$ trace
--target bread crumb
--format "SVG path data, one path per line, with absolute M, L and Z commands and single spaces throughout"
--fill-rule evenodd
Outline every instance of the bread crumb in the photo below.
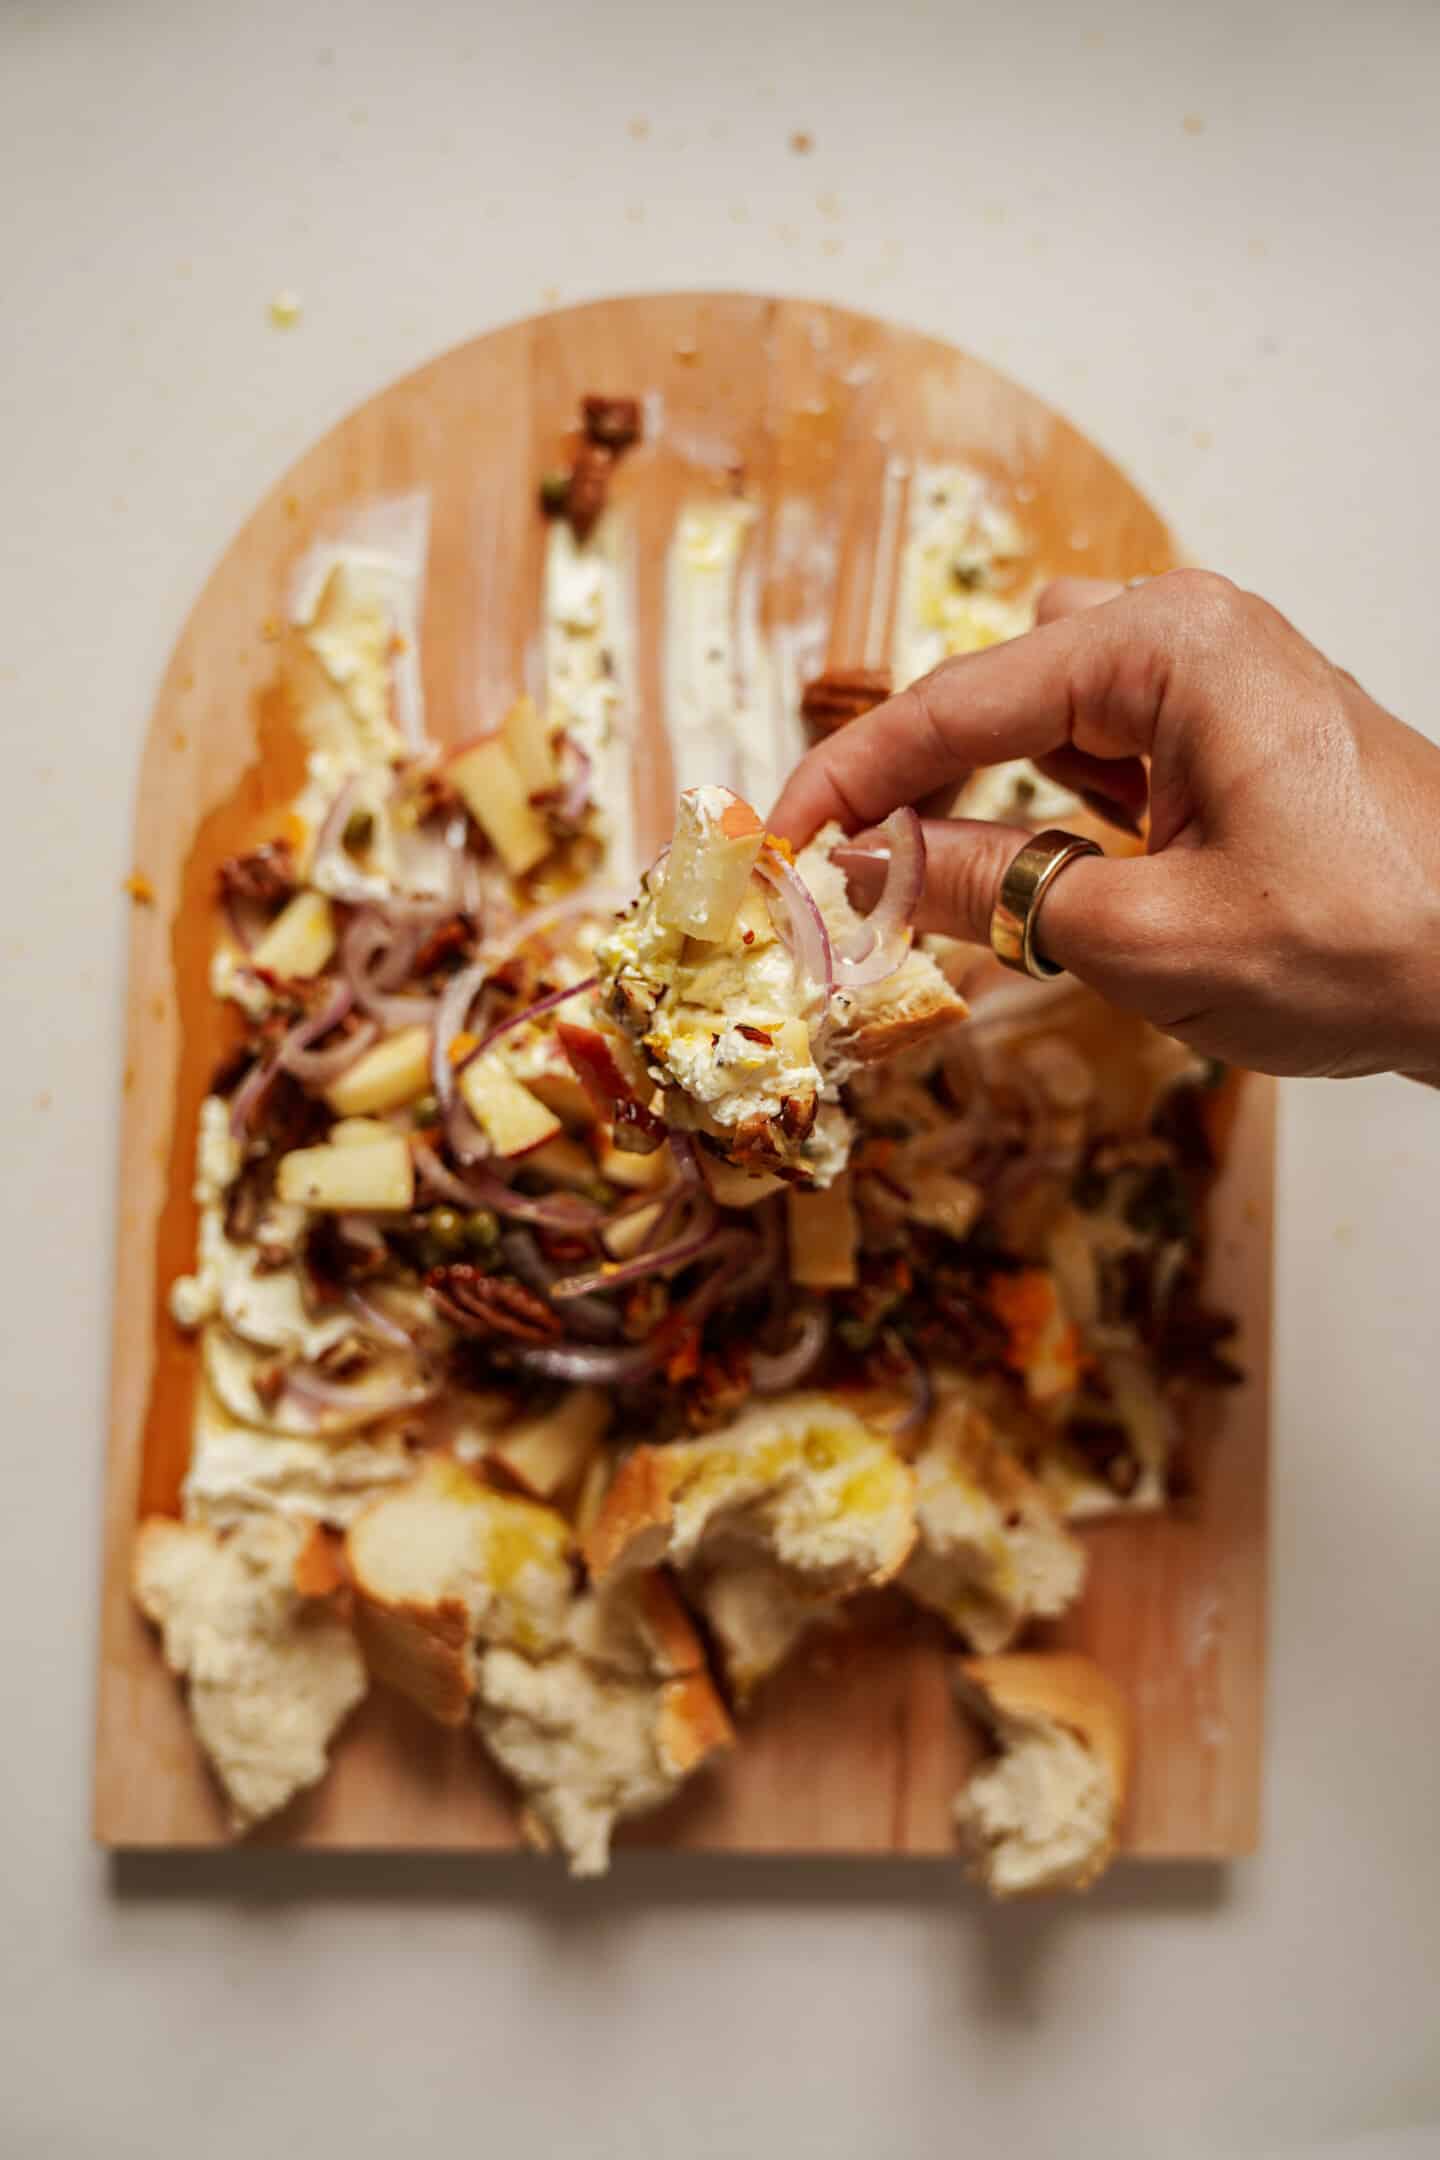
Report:
M 1185 133 L 1194 136 L 1198 136 L 1204 132 L 1205 124 L 1203 117 L 1194 113 L 1185 114 L 1182 125 Z
M 815 147 L 815 140 L 813 134 L 806 130 L 796 130 L 789 137 L 789 148 L 794 154 L 803 155 L 811 153 Z
M 642 141 L 648 137 L 650 130 L 650 125 L 647 118 L 637 115 L 631 119 L 628 125 L 628 132 L 633 140 Z
M 134 871 L 123 882 L 123 888 L 137 905 L 148 906 L 153 905 L 155 897 L 153 884 L 142 872 Z
M 294 327 L 300 320 L 303 307 L 299 298 L 293 291 L 283 290 L 274 295 L 268 305 L 268 317 L 273 328 L 286 329 Z

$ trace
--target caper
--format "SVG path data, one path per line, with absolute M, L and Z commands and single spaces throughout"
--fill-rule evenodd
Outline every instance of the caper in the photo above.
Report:
M 416 1125 L 423 1127 L 434 1123 L 439 1114 L 439 1103 L 435 1094 L 427 1092 L 417 1099 L 412 1107 L 412 1115 Z
M 429 1243 L 443 1256 L 453 1256 L 463 1248 L 467 1241 L 467 1219 L 451 1207 L 439 1207 L 429 1211 L 426 1221 L 426 1230 Z
M 368 846 L 373 838 L 375 823 L 373 812 L 364 808 L 358 808 L 351 812 L 344 827 L 343 842 L 348 849 L 360 849 Z
M 494 1253 L 498 1249 L 500 1234 L 498 1218 L 493 1211 L 484 1208 L 474 1210 L 464 1218 L 463 1229 L 464 1242 L 472 1252 L 483 1255 Z
M 570 475 L 563 471 L 550 471 L 542 477 L 539 487 L 539 500 L 542 511 L 548 516 L 561 516 L 568 507 L 570 484 Z

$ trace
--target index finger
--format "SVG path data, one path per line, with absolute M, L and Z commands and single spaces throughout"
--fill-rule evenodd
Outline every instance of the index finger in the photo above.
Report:
M 796 767 L 769 819 L 772 830 L 801 843 L 832 819 L 851 832 L 879 822 L 894 809 L 963 779 L 978 767 L 1011 759 L 1041 757 L 1071 743 L 1100 757 L 1127 757 L 1150 750 L 1164 681 L 1145 662 L 1152 640 L 1137 654 L 1135 643 L 1141 593 L 1123 592 L 1116 599 L 979 653 L 948 660 L 910 687 L 816 745 Z

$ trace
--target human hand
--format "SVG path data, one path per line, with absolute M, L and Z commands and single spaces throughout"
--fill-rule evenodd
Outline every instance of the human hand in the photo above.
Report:
M 1390 1069 L 1440 1083 L 1440 750 L 1379 705 L 1268 604 L 1210 573 L 1182 569 L 1132 588 L 1062 579 L 1041 592 L 1036 630 L 1009 643 L 951 661 L 814 747 L 794 771 L 769 824 L 799 843 L 832 818 L 857 834 L 902 804 L 931 802 L 983 764 L 1029 756 L 1060 783 L 1115 803 L 1122 823 L 1149 807 L 1148 851 L 1132 857 L 1076 859 L 1052 883 L 1037 923 L 1042 953 L 1108 998 L 1211 1056 L 1272 1073 L 1347 1076 Z M 1003 825 L 926 818 L 927 874 L 919 927 L 985 943 L 1002 875 L 1028 834 Z

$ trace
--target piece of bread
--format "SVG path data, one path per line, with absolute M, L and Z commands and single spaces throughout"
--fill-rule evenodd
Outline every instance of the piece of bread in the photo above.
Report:
M 913 1474 L 895 1452 L 889 1435 L 869 1428 L 854 1410 L 833 1396 L 806 1392 L 752 1406 L 733 1424 L 698 1440 L 638 1448 L 623 1462 L 585 1544 L 586 1561 L 595 1580 L 666 1561 L 683 1570 L 698 1558 L 707 1540 L 741 1541 L 752 1551 L 763 1553 L 812 1591 L 836 1597 L 890 1580 L 903 1565 L 915 1536 Z
M 570 1527 L 556 1510 L 494 1491 L 447 1457 L 431 1457 L 408 1490 L 379 1501 L 351 1527 L 345 1555 L 355 1590 L 358 1633 L 372 1671 L 444 1725 L 472 1723 L 483 1745 L 527 1797 L 531 1831 L 562 1847 L 576 1873 L 603 1872 L 614 1822 L 658 1805 L 731 1737 L 728 1719 L 709 1677 L 694 1629 L 670 1586 L 658 1575 L 641 1571 L 589 1594 L 577 1588 Z
M 944 1034 L 968 1016 L 968 1004 L 922 945 L 913 945 L 896 971 L 872 984 L 837 991 L 832 1000 L 820 1064 L 828 1077 L 841 1080 L 854 1068 L 888 1060 Z M 815 900 L 832 940 L 858 930 L 862 919 L 850 902 L 845 874 L 832 858 L 846 837 L 835 823 L 823 829 L 797 858 L 796 868 Z
M 1045 1492 L 1008 1449 L 977 1400 L 958 1389 L 940 1402 L 915 1458 L 917 1539 L 900 1579 L 905 1591 L 941 1615 L 976 1650 L 989 1654 L 1007 1649 L 1031 1617 L 1055 1617 L 1075 1600 L 1084 1579 L 1086 1555 Z
M 478 1660 L 475 1728 L 489 1753 L 526 1796 L 526 1825 L 536 1842 L 558 1844 L 576 1877 L 604 1873 L 615 1823 L 663 1805 L 689 1776 L 734 1740 L 729 1720 L 706 1671 L 702 1648 L 674 1592 L 659 1574 L 640 1572 L 575 1600 L 564 1646 L 538 1657 L 505 1647 L 485 1648 Z
M 956 1820 L 976 1876 L 998 1897 L 1091 1886 L 1114 1854 L 1128 1786 L 1131 1746 L 1130 1708 L 1115 1683 L 1087 1657 L 1059 1652 L 1014 1654 L 961 1660 L 955 1673 L 958 1697 L 987 1727 L 998 1753 L 974 1773 L 956 1800 Z
M 685 1576 L 686 1593 L 702 1614 L 720 1659 L 730 1698 L 743 1709 L 761 1683 L 784 1663 L 800 1640 L 814 1628 L 834 1620 L 838 1602 L 829 1591 L 818 1591 L 741 1538 L 715 1540 Z
M 477 1648 L 495 1643 L 538 1654 L 563 1641 L 574 1593 L 571 1531 L 563 1516 L 549 1507 L 496 1492 L 448 1457 L 432 1455 L 409 1486 L 372 1504 L 346 1533 L 346 1563 L 355 1588 L 357 1634 L 372 1672 L 442 1724 L 463 1724 L 477 1687 Z
M 342 1722 L 367 1691 L 366 1669 L 350 1626 L 329 1598 L 339 1579 L 332 1554 L 315 1549 L 323 1534 L 302 1523 L 273 1516 L 255 1519 L 224 1536 L 206 1526 L 153 1517 L 141 1523 L 132 1560 L 132 1590 L 142 1612 L 160 1630 L 167 1665 L 188 1683 L 188 1706 L 197 1737 L 226 1797 L 233 1829 L 240 1833 L 282 1808 L 296 1793 L 318 1782 L 326 1770 L 328 1746 Z
M 835 824 L 815 838 L 789 872 L 780 858 L 790 851 L 764 835 L 754 812 L 726 789 L 693 789 L 683 796 L 669 859 L 648 873 L 636 903 L 596 948 L 605 1009 L 639 1048 L 663 1096 L 668 1122 L 706 1135 L 733 1165 L 825 1187 L 844 1169 L 853 1133 L 838 1103 L 839 1086 L 857 1068 L 925 1042 L 965 1017 L 966 1005 L 926 953 L 912 947 L 892 974 L 870 985 L 834 988 L 829 998 L 795 958 L 774 879 L 799 877 L 836 944 L 863 930 L 832 852 L 844 836 Z

